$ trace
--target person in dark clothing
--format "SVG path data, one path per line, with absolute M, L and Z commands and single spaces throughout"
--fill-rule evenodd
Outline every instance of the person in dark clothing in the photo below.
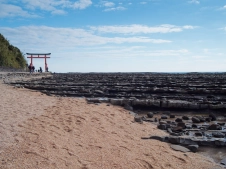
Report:
M 42 74 L 42 69 L 41 66 L 39 72 L 41 72 Z
M 32 72 L 36 71 L 35 70 L 35 67 L 33 65 L 32 67 Z
M 30 74 L 31 72 L 31 65 L 29 65 L 28 67 Z

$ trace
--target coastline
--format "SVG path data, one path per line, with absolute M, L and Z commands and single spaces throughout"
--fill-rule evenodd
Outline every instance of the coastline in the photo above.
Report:
M 210 159 L 199 154 L 190 152 L 184 153 L 172 150 L 168 144 L 154 140 L 141 140 L 141 137 L 155 135 L 165 135 L 165 132 L 158 130 L 155 125 L 148 123 L 139 124 L 133 122 L 133 118 L 128 111 L 119 106 L 107 105 L 106 103 L 98 104 L 87 104 L 86 99 L 47 96 L 37 91 L 33 91 L 22 88 L 16 88 L 3 84 L 3 80 L 0 80 L 0 94 L 1 100 L 0 104 L 1 114 L 0 113 L 1 125 L 0 168 L 179 168 L 221 168 L 221 166 L 216 164 Z

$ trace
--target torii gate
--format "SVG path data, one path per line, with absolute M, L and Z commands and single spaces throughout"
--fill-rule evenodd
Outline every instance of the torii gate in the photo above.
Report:
M 35 58 L 44 58 L 45 60 L 45 70 L 46 72 L 48 68 L 47 61 L 46 59 L 51 57 L 47 57 L 47 55 L 51 55 L 51 53 L 26 53 L 27 55 L 31 55 L 26 58 L 31 58 L 31 61 L 30 66 L 33 66 L 33 62 L 32 59 Z

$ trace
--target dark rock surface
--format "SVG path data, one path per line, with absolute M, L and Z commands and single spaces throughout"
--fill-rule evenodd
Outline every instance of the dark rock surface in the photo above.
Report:
M 27 82 L 19 81 L 10 84 L 14 85 L 18 84 L 30 89 L 37 90 L 47 94 L 73 97 L 100 98 L 109 98 L 111 103 L 113 102 L 116 105 L 125 105 L 125 103 L 133 107 L 143 107 L 156 108 L 173 109 L 196 110 L 202 110 L 206 109 L 213 110 L 226 110 L 226 73 L 192 73 L 180 74 L 158 73 L 75 73 L 61 74 L 57 73 L 50 77 L 41 79 L 33 80 Z

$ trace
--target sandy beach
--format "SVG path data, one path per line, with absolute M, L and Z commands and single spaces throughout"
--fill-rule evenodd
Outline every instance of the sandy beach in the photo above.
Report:
M 169 144 L 155 140 L 143 140 L 140 138 L 155 135 L 164 136 L 165 132 L 158 130 L 156 126 L 150 123 L 143 122 L 143 124 L 135 123 L 133 117 L 128 111 L 121 107 L 105 104 L 107 103 L 97 104 L 88 104 L 84 98 L 74 98 L 47 96 L 37 91 L 33 91 L 22 88 L 17 88 L 4 84 L 0 79 L 0 168 L 3 169 L 83 169 L 109 169 L 113 168 L 120 169 L 141 169 L 145 168 L 164 169 L 174 168 L 177 169 L 206 169 L 208 168 L 213 169 L 222 168 L 211 159 L 196 153 L 189 152 L 185 153 L 172 150 Z

